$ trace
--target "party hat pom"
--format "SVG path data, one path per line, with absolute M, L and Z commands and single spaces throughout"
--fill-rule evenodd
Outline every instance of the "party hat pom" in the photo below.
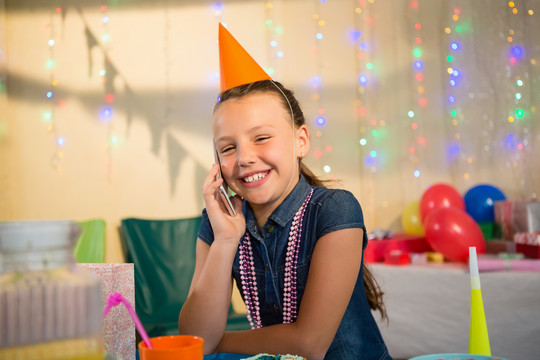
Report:
M 220 90 L 221 92 L 240 85 L 262 80 L 271 80 L 271 78 L 256 62 L 221 23 L 219 25 L 219 36 L 220 78 Z

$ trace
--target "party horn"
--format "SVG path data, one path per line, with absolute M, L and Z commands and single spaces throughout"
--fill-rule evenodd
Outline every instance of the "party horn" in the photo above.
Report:
M 491 351 L 482 297 L 479 274 L 476 247 L 469 247 L 469 258 L 471 289 L 471 310 L 470 323 L 469 346 L 469 353 L 483 355 L 491 356 Z

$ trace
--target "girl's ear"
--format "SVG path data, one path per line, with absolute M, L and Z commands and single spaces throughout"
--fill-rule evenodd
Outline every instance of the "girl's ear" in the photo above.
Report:
M 305 156 L 308 152 L 310 148 L 310 144 L 309 131 L 306 125 L 301 125 L 300 127 L 296 129 L 296 151 L 297 157 L 301 158 Z

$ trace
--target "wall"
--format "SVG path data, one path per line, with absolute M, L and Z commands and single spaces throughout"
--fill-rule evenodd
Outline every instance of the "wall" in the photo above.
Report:
M 417 200 L 431 183 L 448 182 L 462 192 L 478 183 L 492 183 L 503 189 L 508 197 L 536 197 L 539 188 L 538 141 L 539 71 L 536 62 L 540 48 L 533 34 L 538 33 L 540 8 L 533 2 L 523 2 L 516 16 L 506 4 L 494 5 L 486 1 L 453 3 L 424 1 L 416 2 L 282 1 L 106 1 L 98 4 L 92 1 L 63 2 L 47 1 L 1 1 L 0 63 L 4 90 L 0 92 L 0 219 L 86 219 L 100 217 L 107 221 L 107 261 L 123 261 L 118 231 L 122 217 L 169 218 L 195 216 L 204 208 L 200 188 L 213 160 L 209 124 L 219 85 L 217 37 L 218 21 L 226 22 L 231 32 L 265 69 L 273 69 L 272 76 L 296 91 L 312 130 L 312 151 L 305 161 L 318 175 L 339 180 L 338 185 L 352 191 L 363 205 L 368 229 L 383 228 L 400 229 L 399 220 L 405 204 Z M 514 29 L 514 43 L 523 44 L 527 52 L 524 62 L 508 66 L 508 29 Z M 466 69 L 461 88 L 448 88 L 449 66 Z M 446 60 L 452 35 L 465 48 L 450 65 Z M 469 32 L 458 36 L 454 18 L 457 7 Z M 514 98 L 517 77 L 526 80 L 521 103 Z M 506 120 L 520 105 L 527 115 L 513 124 Z M 419 83 L 413 64 L 419 58 L 424 62 L 423 81 Z M 422 56 L 412 55 L 421 37 Z M 318 126 L 316 120 L 323 113 L 327 124 Z M 450 94 L 458 99 L 458 107 L 448 103 Z M 366 73 L 368 83 L 359 80 Z

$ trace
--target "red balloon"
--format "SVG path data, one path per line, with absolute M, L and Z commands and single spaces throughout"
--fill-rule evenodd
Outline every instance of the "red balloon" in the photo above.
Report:
M 486 244 L 480 227 L 472 217 L 464 211 L 453 207 L 434 209 L 426 219 L 425 230 L 426 240 L 435 251 L 440 252 L 443 256 L 449 260 L 457 262 L 467 262 L 469 255 L 469 247 L 476 247 L 477 254 L 485 253 Z
M 454 207 L 461 210 L 465 210 L 465 203 L 459 192 L 453 187 L 447 184 L 439 183 L 440 184 L 435 184 L 429 187 L 423 194 L 420 201 L 420 216 L 422 224 L 424 224 L 428 214 L 435 209 L 442 208 Z

